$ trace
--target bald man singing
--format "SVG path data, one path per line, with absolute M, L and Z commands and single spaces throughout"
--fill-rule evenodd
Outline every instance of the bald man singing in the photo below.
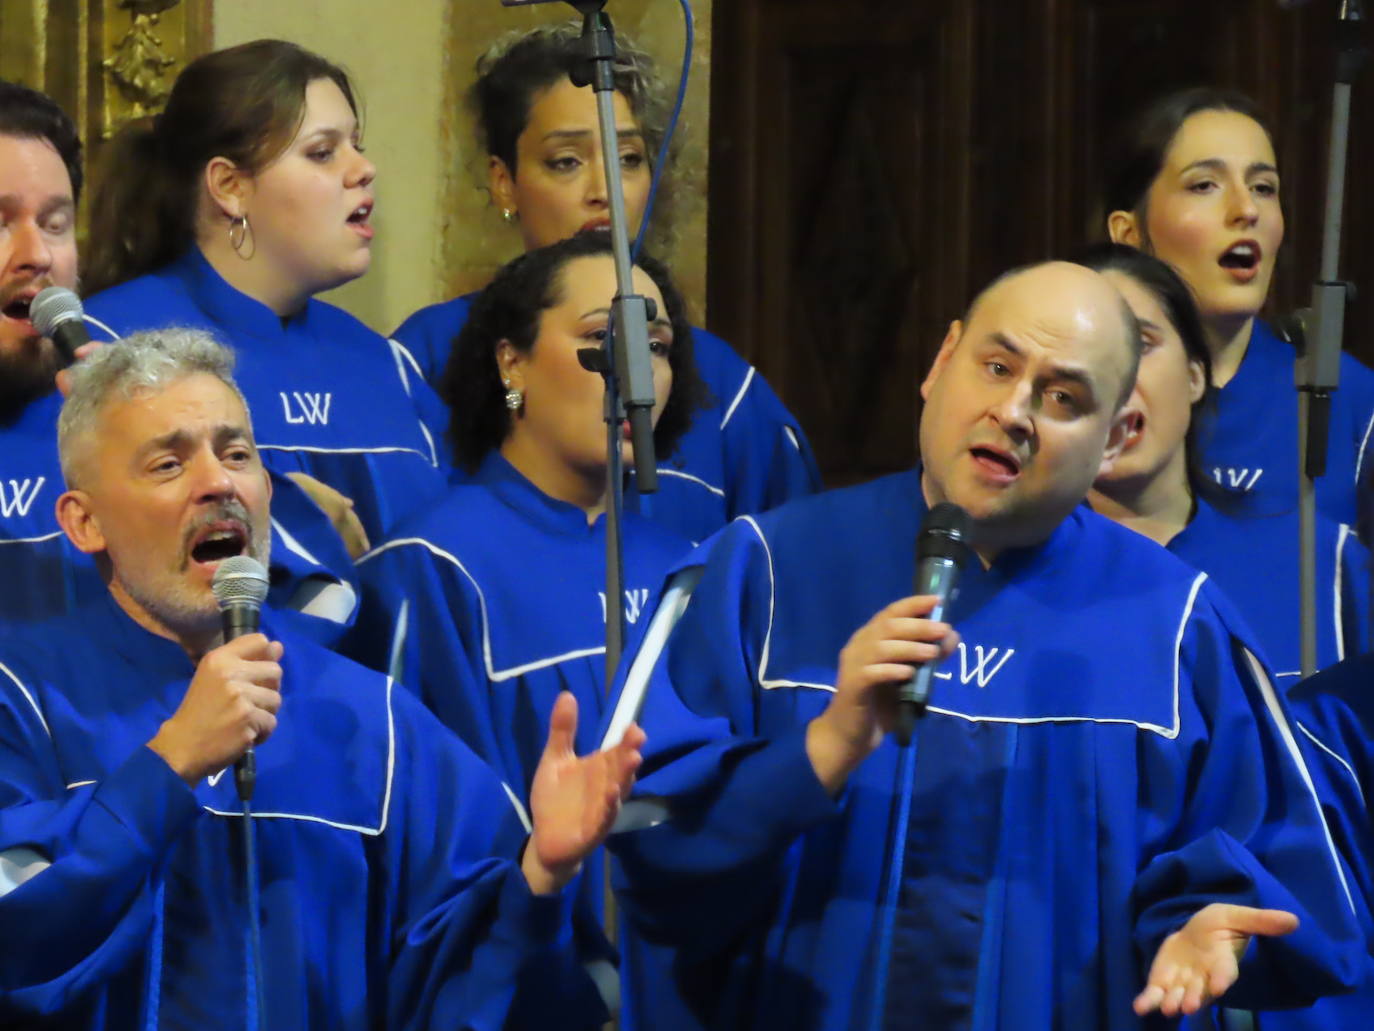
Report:
M 621 901 L 645 945 L 627 966 L 630 1010 L 645 1026 L 720 1028 L 1122 1029 L 1201 1008 L 1224 994 L 1227 1005 L 1296 1005 L 1351 983 L 1358 960 L 1358 930 L 1284 711 L 1254 650 L 1204 576 L 1080 504 L 1091 483 L 1118 455 L 1140 350 L 1139 326 L 1109 282 L 1082 266 L 1052 262 L 1003 275 L 952 325 L 922 386 L 921 463 L 913 470 L 736 521 L 690 559 L 702 574 L 682 621 L 655 661 L 642 721 L 651 741 L 639 790 L 667 801 L 668 820 L 611 840 L 622 864 Z M 973 555 L 943 622 L 930 619 L 935 598 L 911 595 L 915 535 L 929 509 L 948 501 L 969 513 Z M 935 663 L 933 698 L 908 750 L 892 741 L 898 685 L 924 663 Z

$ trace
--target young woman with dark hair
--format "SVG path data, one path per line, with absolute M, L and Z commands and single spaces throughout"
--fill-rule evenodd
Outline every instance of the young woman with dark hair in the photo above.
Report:
M 1234 91 L 1197 87 L 1165 96 L 1148 107 L 1129 125 L 1107 183 L 1107 229 L 1112 240 L 1142 249 L 1174 267 L 1195 294 L 1212 363 L 1212 381 L 1217 389 L 1216 418 L 1202 453 L 1204 467 L 1217 482 L 1244 495 L 1242 505 L 1251 512 L 1273 514 L 1295 510 L 1299 482 L 1294 353 L 1259 317 L 1269 291 L 1284 228 L 1278 165 L 1271 133 L 1253 102 Z M 1333 397 L 1327 473 L 1317 482 L 1318 507 L 1339 523 L 1356 524 L 1362 484 L 1369 479 L 1368 453 L 1374 421 L 1374 374 L 1348 355 L 1342 360 L 1340 388 Z
M 1130 420 L 1127 441 L 1111 470 L 1096 481 L 1088 501 L 1095 510 L 1153 540 L 1212 578 L 1255 630 L 1282 688 L 1296 684 L 1301 674 L 1297 517 L 1293 512 L 1274 515 L 1245 514 L 1242 495 L 1219 486 L 1197 466 L 1196 455 L 1206 447 L 1213 419 L 1209 348 L 1188 287 L 1170 267 L 1137 249 L 1109 243 L 1090 248 L 1074 260 L 1103 273 L 1121 292 L 1143 326 L 1144 348 L 1134 390 L 1127 404 Z M 1317 567 L 1318 667 L 1324 667 L 1363 650 L 1368 640 L 1369 553 L 1349 529 L 1319 513 Z
M 595 99 L 591 89 L 575 87 L 568 75 L 579 59 L 577 26 L 562 23 L 503 39 L 477 63 L 477 79 L 467 98 L 477 127 L 478 142 L 488 157 L 488 185 L 492 200 L 528 250 L 546 246 L 585 230 L 607 230 L 609 211 Z M 758 512 L 817 489 L 820 477 L 801 428 L 767 384 L 722 340 L 699 328 L 692 330 L 698 363 L 712 403 L 696 414 L 673 460 L 661 460 L 659 493 L 641 498 L 631 490 L 627 505 L 697 542 L 737 515 Z M 645 211 L 655 158 L 665 130 L 668 103 L 647 56 L 622 37 L 615 74 L 620 160 L 631 234 L 638 231 Z M 472 296 L 464 296 L 423 309 L 406 320 L 394 334 L 432 381 L 439 376 L 452 342 L 468 317 Z M 656 224 L 661 224 L 673 190 L 667 181 L 658 193 Z

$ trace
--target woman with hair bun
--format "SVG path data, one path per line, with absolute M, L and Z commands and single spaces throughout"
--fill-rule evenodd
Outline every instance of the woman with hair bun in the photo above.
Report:
M 550 245 L 584 230 L 608 230 L 609 211 L 595 98 L 591 89 L 575 87 L 568 74 L 580 59 L 577 24 L 546 26 L 502 40 L 477 62 L 477 78 L 468 95 L 480 147 L 488 156 L 488 183 L 492 200 L 528 250 Z M 631 490 L 627 505 L 697 542 L 736 516 L 762 511 L 819 488 L 819 472 L 800 426 L 761 377 L 723 340 L 699 328 L 693 330 L 697 363 L 711 397 L 710 405 L 696 414 L 673 460 L 659 459 L 659 493 L 641 498 Z M 632 236 L 644 217 L 655 158 L 665 131 L 669 105 L 648 56 L 622 37 L 618 42 L 615 103 L 626 206 Z M 473 302 L 471 294 L 425 308 L 411 316 L 392 334 L 434 382 Z M 665 180 L 657 202 L 671 201 L 672 190 Z
M 319 56 L 284 40 L 260 40 L 202 56 L 183 70 L 154 126 L 131 128 L 117 141 L 95 199 L 88 282 L 95 291 L 86 311 L 115 336 L 174 323 L 212 330 L 238 351 L 238 372 L 266 461 L 275 473 L 289 475 L 331 516 L 356 556 L 406 513 L 443 492 L 448 474 L 433 437 L 444 416 L 436 397 L 386 340 L 340 309 L 314 296 L 363 275 L 371 262 L 374 165 L 363 152 L 355 93 L 346 72 Z

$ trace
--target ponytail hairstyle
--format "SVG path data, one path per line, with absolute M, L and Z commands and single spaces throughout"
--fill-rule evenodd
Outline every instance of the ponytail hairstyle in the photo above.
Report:
M 292 42 L 264 39 L 207 54 L 190 63 L 177 78 L 164 111 L 151 120 L 130 125 L 115 138 L 106 157 L 92 208 L 92 224 L 84 280 L 89 294 L 145 274 L 176 260 L 195 240 L 204 169 L 212 158 L 224 157 L 249 174 L 256 175 L 278 158 L 295 136 L 305 116 L 305 91 L 312 81 L 328 78 L 338 86 L 356 115 L 358 109 L 350 79 L 341 68 Z

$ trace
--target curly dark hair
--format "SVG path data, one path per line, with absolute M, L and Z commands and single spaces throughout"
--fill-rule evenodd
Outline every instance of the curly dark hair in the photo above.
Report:
M 83 184 L 82 145 L 75 125 L 70 117 L 47 95 L 25 86 L 0 79 L 0 135 L 47 140 L 52 145 L 62 159 L 70 178 L 74 202 L 79 201 Z
M 514 175 L 517 168 L 516 142 L 528 123 L 530 111 L 537 95 L 570 75 L 584 58 L 581 48 L 581 26 L 577 23 L 561 23 L 503 36 L 476 62 L 476 78 L 467 95 L 467 104 L 475 120 L 479 144 L 487 154 L 500 158 Z M 656 156 L 661 145 L 671 107 L 666 88 L 657 75 L 651 58 L 622 33 L 616 33 L 615 89 L 625 97 L 643 132 L 650 154 Z
M 565 78 L 584 60 L 581 44 L 581 23 L 574 21 L 541 26 L 501 36 L 475 63 L 476 78 L 466 95 L 466 104 L 474 120 L 478 146 L 485 154 L 499 158 L 514 178 L 518 169 L 517 142 L 529 122 L 531 109 L 540 94 Z M 671 93 L 657 72 L 652 57 L 625 34 L 617 30 L 614 81 L 617 92 L 625 98 L 642 134 L 650 162 L 657 162 L 673 106 Z M 671 239 L 675 191 L 682 185 L 674 172 L 681 133 L 677 134 L 661 176 L 655 216 L 655 239 L 659 247 Z
M 496 360 L 497 344 L 506 340 L 522 354 L 534 348 L 544 312 L 561 302 L 563 268 L 580 257 L 612 256 L 611 238 L 603 232 L 589 231 L 519 256 L 500 270 L 491 284 L 475 298 L 437 388 L 450 410 L 449 438 L 457 465 L 472 472 L 489 452 L 503 442 L 511 428 L 511 415 L 504 405 L 505 391 Z M 705 405 L 707 390 L 698 373 L 694 357 L 693 334 L 681 296 L 663 265 L 643 254 L 636 263 L 651 278 L 661 293 L 674 337 L 668 360 L 673 374 L 672 390 L 653 434 L 658 457 L 669 455 L 690 424 L 695 411 Z

